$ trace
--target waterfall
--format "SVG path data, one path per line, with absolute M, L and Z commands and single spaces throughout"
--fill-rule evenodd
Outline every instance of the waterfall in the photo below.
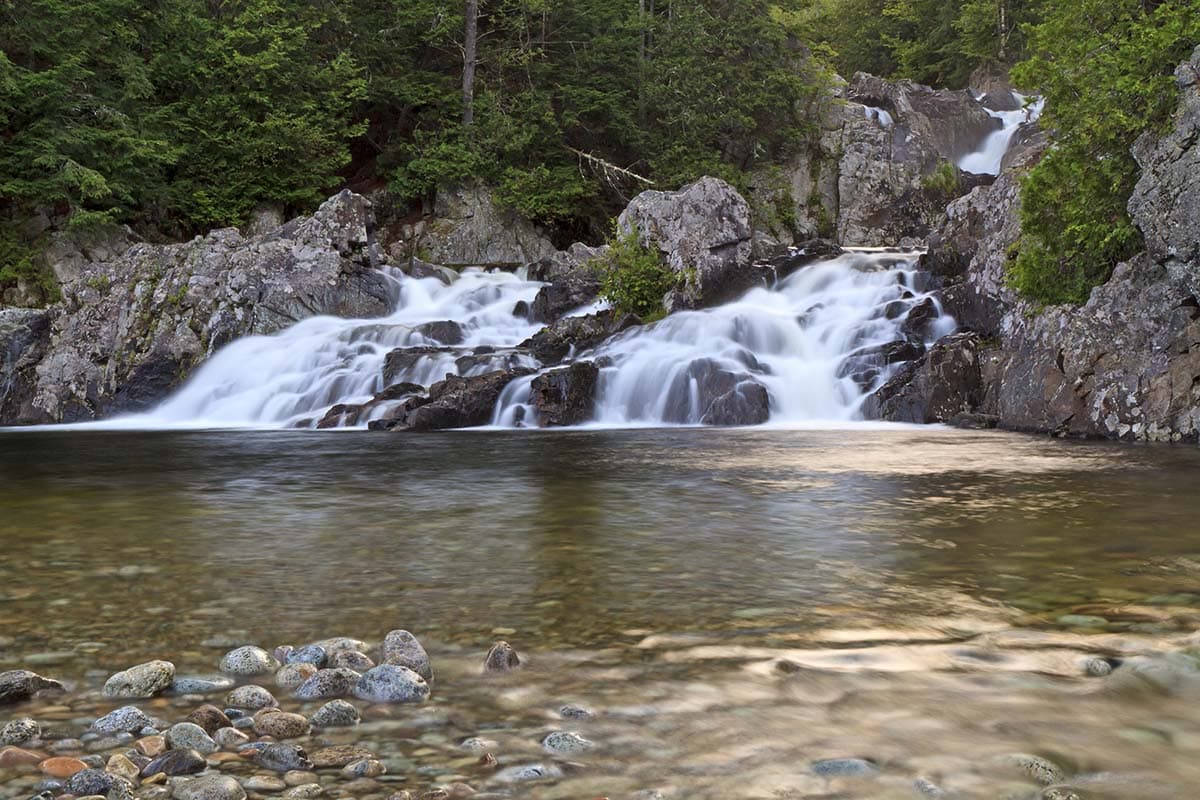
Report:
M 856 419 L 864 399 L 896 371 L 903 356 L 916 357 L 932 342 L 955 329 L 955 321 L 943 315 L 935 297 L 919 290 L 922 280 L 912 255 L 852 253 L 804 268 L 769 288 L 755 289 L 733 302 L 711 309 L 673 314 L 660 322 L 624 332 L 579 359 L 595 359 L 602 367 L 597 396 L 596 423 L 613 426 L 679 424 L 701 424 L 708 406 L 703 390 L 706 380 L 715 373 L 731 376 L 725 383 L 759 383 L 767 389 L 771 423 L 844 422 Z M 501 399 L 494 422 L 501 425 L 532 422 L 528 393 L 531 378 L 512 383 Z M 918 313 L 930 316 L 929 325 L 913 326 Z
M 989 115 L 1001 121 L 1002 127 L 988 136 L 977 151 L 963 157 L 958 163 L 958 167 L 964 171 L 979 174 L 998 175 L 1004 158 L 1009 148 L 1012 139 L 1021 126 L 1035 121 L 1039 118 L 1044 106 L 1044 99 L 1038 98 L 1028 104 L 1028 98 L 1014 92 L 1013 94 L 1022 107 L 1013 111 L 996 111 L 985 109 Z

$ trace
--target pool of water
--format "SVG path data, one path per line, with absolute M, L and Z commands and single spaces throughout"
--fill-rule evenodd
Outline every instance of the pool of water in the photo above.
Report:
M 996 758 L 1022 751 L 1061 763 L 1078 797 L 1194 797 L 1200 782 L 1200 719 L 1191 682 L 1160 692 L 1085 674 L 1085 661 L 1161 654 L 1187 646 L 1200 621 L 1200 451 L 1184 447 L 1142 447 L 934 429 L 481 431 L 418 436 L 360 433 L 43 431 L 0 434 L 0 669 L 26 667 L 67 681 L 83 696 L 114 670 L 151 658 L 169 658 L 184 672 L 211 672 L 229 643 L 296 644 L 338 634 L 376 641 L 395 627 L 420 635 L 439 673 L 429 705 L 371 710 L 358 736 L 390 758 L 391 780 L 417 790 L 453 776 L 487 788 L 491 779 L 471 772 L 455 743 L 471 735 L 492 738 L 502 765 L 539 758 L 539 736 L 552 729 L 576 729 L 597 744 L 556 778 L 520 787 L 514 796 L 537 798 L 629 797 L 646 789 L 674 798 L 921 797 L 919 779 L 966 798 L 1035 797 L 1041 789 Z M 524 657 L 526 669 L 498 681 L 478 675 L 483 655 L 496 638 L 508 639 Z M 822 776 L 811 764 L 827 758 L 868 758 L 878 771 L 862 777 Z M 567 723 L 554 714 L 566 702 L 592 707 L 595 719 Z M 93 696 L 82 706 L 50 708 L 62 720 L 105 710 Z

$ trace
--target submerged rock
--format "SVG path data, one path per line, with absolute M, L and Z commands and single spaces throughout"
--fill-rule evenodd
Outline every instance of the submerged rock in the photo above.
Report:
M 311 724 L 317 727 L 348 727 L 358 725 L 361 719 L 358 709 L 352 704 L 343 700 L 332 700 L 319 708 L 310 719 Z
M 595 744 L 578 733 L 571 731 L 555 731 L 544 737 L 541 743 L 543 748 L 548 752 L 566 754 L 580 753 L 594 748 Z
M 175 800 L 245 800 L 246 792 L 234 778 L 225 775 L 213 774 L 180 781 L 173 785 L 171 797 Z
M 157 774 L 163 774 L 169 776 L 190 775 L 202 772 L 208 767 L 206 760 L 202 754 L 195 750 L 189 749 L 172 749 L 156 757 L 147 764 L 141 771 L 142 777 L 150 777 Z
M 104 735 L 122 732 L 135 733 L 147 727 L 152 726 L 153 721 L 143 712 L 135 706 L 123 706 L 97 719 L 91 726 L 92 731 Z
M 349 695 L 360 678 L 360 674 L 352 670 L 343 668 L 321 670 L 298 686 L 293 694 L 297 698 L 303 700 L 319 700 L 335 698 Z
M 175 675 L 175 665 L 169 661 L 157 660 L 137 665 L 113 675 L 106 681 L 102 692 L 105 697 L 116 698 L 150 698 L 166 690 L 171 684 Z
M 10 745 L 17 746 L 38 738 L 41 734 L 41 725 L 32 718 L 23 718 L 8 722 L 0 727 L 0 746 Z
M 36 693 L 46 690 L 61 690 L 65 687 L 56 680 L 49 679 L 28 670 L 12 670 L 0 673 L 0 705 L 17 703 L 25 701 L 33 697 Z
M 274 672 L 280 665 L 271 655 L 261 648 L 254 646 L 244 646 L 235 649 L 225 654 L 220 661 L 219 667 L 222 672 L 232 675 L 251 677 L 262 675 Z
M 427 681 L 432 681 L 433 675 L 430 659 L 424 648 L 416 637 L 410 631 L 399 629 L 391 631 L 387 634 L 382 646 L 382 654 L 385 662 L 410 669 L 418 674 Z
M 515 649 L 505 641 L 498 641 L 491 648 L 485 658 L 483 668 L 484 673 L 500 673 L 509 672 L 519 668 L 522 663 Z
M 364 673 L 354 687 L 353 694 L 359 699 L 374 703 L 407 703 L 422 702 L 429 697 L 429 687 L 422 676 L 408 668 L 391 664 L 382 664 Z
M 834 758 L 813 762 L 810 767 L 813 774 L 823 777 L 873 777 L 879 774 L 879 768 L 874 762 L 860 758 Z
M 276 743 L 272 743 L 258 749 L 254 754 L 254 761 L 262 768 L 284 773 L 294 770 L 310 770 L 314 767 L 305 749 L 297 745 Z

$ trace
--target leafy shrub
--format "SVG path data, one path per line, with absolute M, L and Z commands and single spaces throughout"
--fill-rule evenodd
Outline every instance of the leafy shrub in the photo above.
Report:
M 1136 253 L 1143 243 L 1125 208 L 1140 173 L 1130 149 L 1140 134 L 1164 128 L 1176 103 L 1177 95 L 1172 73 L 1200 39 L 1200 19 L 1193 0 L 1170 0 L 1150 5 L 1137 0 L 1085 0 L 1051 9 L 1044 22 L 1032 29 L 1034 56 L 1013 70 L 1016 84 L 1034 88 L 1048 99 L 1042 125 L 1052 132 L 1053 148 L 1022 182 L 1022 237 L 1017 256 L 1009 271 L 1010 283 L 1028 298 L 1045 304 L 1085 302 L 1092 287 L 1106 281 L 1115 265 Z
M 618 232 L 610 243 L 610 250 L 604 261 L 601 294 L 618 312 L 635 314 L 647 322 L 666 316 L 662 298 L 678 283 L 678 276 L 663 264 L 658 254 L 641 244 L 636 228 L 625 234 Z
M 922 177 L 921 184 L 923 190 L 929 195 L 939 200 L 950 200 L 957 196 L 959 188 L 959 169 L 953 164 L 943 160 L 934 171 Z

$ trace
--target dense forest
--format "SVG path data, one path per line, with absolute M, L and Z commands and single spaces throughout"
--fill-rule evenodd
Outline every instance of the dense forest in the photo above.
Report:
M 148 238 L 170 239 L 244 221 L 260 205 L 305 211 L 338 187 L 388 191 L 416 209 L 441 185 L 474 178 L 489 183 L 501 202 L 569 237 L 596 238 L 630 194 L 650 183 L 671 188 L 707 172 L 739 184 L 750 169 L 792 156 L 815 131 L 836 75 L 860 70 L 952 87 L 965 87 L 976 68 L 1013 72 L 1019 87 L 1048 96 L 1047 122 L 1058 146 L 1027 180 L 1027 239 L 1013 278 L 1030 295 L 1046 301 L 1077 300 L 1138 244 L 1122 208 L 1136 174 L 1128 148 L 1140 133 L 1163 123 L 1172 104 L 1170 71 L 1200 37 L 1200 0 L 967 0 L 953 4 L 928 0 L 476 0 L 452 3 L 426 0 L 0 0 L 0 284 L 22 277 L 53 286 L 33 258 L 49 225 L 130 224 Z

